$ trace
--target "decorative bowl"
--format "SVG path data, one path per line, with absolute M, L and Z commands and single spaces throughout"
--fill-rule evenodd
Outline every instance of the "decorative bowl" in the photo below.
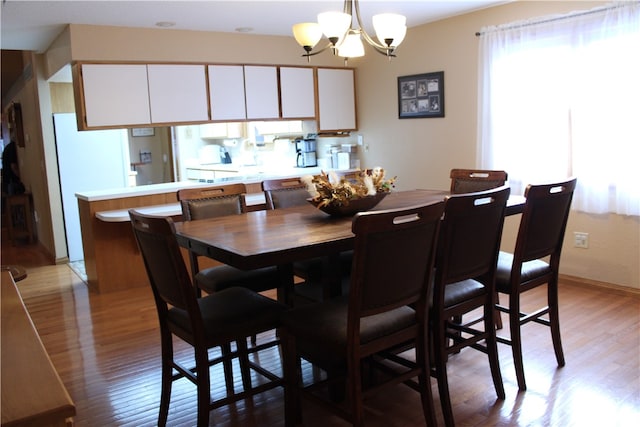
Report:
M 388 192 L 379 192 L 375 195 L 352 199 L 348 203 L 343 205 L 333 204 L 319 206 L 319 201 L 315 201 L 314 199 L 307 199 L 307 201 L 321 210 L 331 216 L 337 217 L 352 216 L 359 212 L 366 211 L 373 208 L 385 198 Z

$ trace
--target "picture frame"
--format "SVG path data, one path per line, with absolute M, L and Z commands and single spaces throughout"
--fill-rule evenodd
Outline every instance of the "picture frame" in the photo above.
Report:
M 131 132 L 133 137 L 154 136 L 155 134 L 155 128 L 149 127 L 151 128 L 132 128 Z
M 444 117 L 445 113 L 444 82 L 444 71 L 425 73 L 398 77 L 398 116 L 400 119 L 411 118 L 421 118 Z

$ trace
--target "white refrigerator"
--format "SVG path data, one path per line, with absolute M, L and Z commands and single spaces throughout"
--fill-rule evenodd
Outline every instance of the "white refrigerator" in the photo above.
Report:
M 53 115 L 55 136 L 65 229 L 68 251 L 69 262 L 79 261 L 84 259 L 80 226 L 78 205 L 75 193 L 80 192 L 128 187 L 130 164 L 128 133 L 126 129 L 86 131 L 77 131 L 76 113 L 58 113 Z

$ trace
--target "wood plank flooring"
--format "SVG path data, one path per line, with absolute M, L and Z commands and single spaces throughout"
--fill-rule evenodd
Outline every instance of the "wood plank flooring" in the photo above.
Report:
M 504 401 L 496 399 L 487 360 L 483 354 L 467 349 L 451 358 L 448 366 L 450 389 L 457 426 L 640 426 L 640 299 L 637 294 L 615 292 L 590 286 L 562 283 L 560 290 L 562 332 L 566 361 L 565 368 L 557 368 L 548 329 L 538 325 L 526 325 L 524 331 L 524 357 L 528 391 L 518 393 L 509 346 L 499 346 L 506 397 Z M 2 263 L 20 263 L 27 267 L 28 277 L 17 283 L 28 310 L 50 356 L 77 407 L 76 426 L 156 426 L 160 386 L 160 346 L 156 315 L 150 290 L 145 288 L 99 295 L 88 291 L 86 284 L 66 265 L 50 265 L 29 246 L 24 248 L 2 244 Z M 211 426 L 283 426 L 282 389 L 275 389 L 254 398 L 211 411 Z M 366 422 L 368 426 L 424 426 L 417 392 L 401 385 L 372 397 L 366 404 Z M 194 386 L 183 380 L 174 384 L 169 419 L 170 426 L 193 426 L 196 419 Z M 305 426 L 344 426 L 344 422 L 327 414 L 310 402 L 304 402 Z M 275 350 L 260 354 L 261 362 L 279 373 L 279 353 Z M 543 288 L 526 295 L 525 306 L 545 298 Z M 436 383 L 432 380 L 438 421 L 442 423 Z M 213 388 L 213 393 L 223 393 L 219 382 Z M 190 354 L 183 345 L 180 352 L 187 358 Z M 305 374 L 312 370 L 305 366 Z

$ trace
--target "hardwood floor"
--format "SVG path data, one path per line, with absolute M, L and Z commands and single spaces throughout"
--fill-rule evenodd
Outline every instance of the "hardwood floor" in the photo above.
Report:
M 496 400 L 486 356 L 468 348 L 450 359 L 448 366 L 450 389 L 457 426 L 640 426 L 640 299 L 637 294 L 615 292 L 591 286 L 563 283 L 560 288 L 562 334 L 567 365 L 557 369 L 548 329 L 538 325 L 526 325 L 524 331 L 524 357 L 528 391 L 518 393 L 509 346 L 499 346 L 506 397 L 504 401 Z M 160 347 L 156 315 L 150 290 L 144 288 L 99 295 L 88 291 L 84 282 L 66 265 L 52 265 L 31 246 L 15 247 L 2 242 L 2 263 L 20 263 L 27 267 L 28 277 L 17 283 L 25 304 L 59 374 L 76 405 L 75 426 L 152 426 L 156 424 L 160 385 Z M 368 426 L 424 426 L 417 393 L 403 385 L 374 396 L 366 402 L 366 422 Z M 214 410 L 211 414 L 211 425 L 228 426 L 283 426 L 282 389 L 275 389 L 250 400 Z M 195 388 L 183 379 L 174 385 L 169 418 L 170 426 L 190 426 L 195 424 Z M 306 426 L 343 426 L 344 422 L 327 414 L 310 402 L 304 402 L 304 421 Z M 262 363 L 279 372 L 279 356 L 276 350 L 260 354 Z M 544 288 L 527 293 L 525 306 L 545 297 Z M 442 423 L 436 383 L 432 380 L 438 421 Z M 222 389 L 218 383 L 212 393 L 221 393 Z M 311 369 L 305 366 L 305 375 L 311 375 Z M 189 353 L 181 346 L 185 358 Z

